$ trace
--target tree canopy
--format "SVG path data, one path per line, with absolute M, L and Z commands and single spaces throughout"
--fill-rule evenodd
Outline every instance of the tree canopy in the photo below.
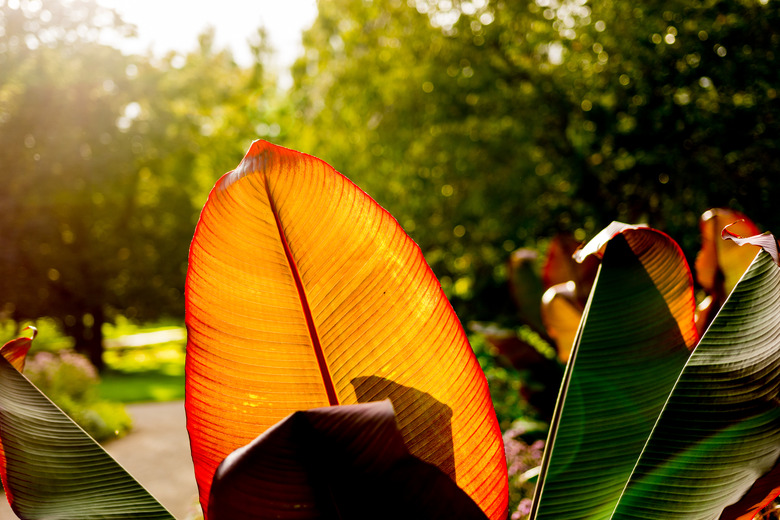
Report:
M 218 176 L 236 165 L 252 140 L 261 137 L 319 157 L 343 172 L 388 209 L 421 247 L 462 320 L 496 319 L 513 313 L 504 264 L 510 252 L 521 246 L 545 248 L 550 236 L 563 230 L 581 241 L 611 221 L 646 222 L 677 237 L 690 258 L 698 247 L 697 219 L 708 207 L 728 206 L 750 215 L 763 229 L 780 229 L 773 203 L 778 197 L 780 125 L 779 72 L 774 59 L 780 45 L 780 16 L 776 0 L 652 0 L 639 4 L 577 0 L 332 0 L 320 2 L 318 19 L 304 35 L 304 52 L 293 68 L 293 88 L 281 93 L 266 66 L 271 52 L 261 28 L 252 43 L 255 65 L 239 67 L 228 51 L 215 47 L 213 33 L 202 33 L 196 50 L 186 55 L 129 56 L 103 43 L 102 32 L 131 37 L 134 29 L 93 0 L 0 2 L 0 274 L 0 318 L 18 321 L 51 316 L 100 364 L 100 324 L 120 314 L 141 321 L 182 314 L 182 289 L 188 248 L 198 211 Z
M 54 318 L 98 366 L 102 366 L 101 325 L 119 313 L 137 321 L 183 314 L 183 288 L 188 247 L 200 207 L 218 172 L 227 171 L 251 140 L 255 125 L 250 121 L 264 109 L 258 98 L 263 94 L 262 38 L 256 47 L 258 66 L 246 71 L 237 66 L 228 51 L 215 49 L 212 32 L 202 34 L 197 50 L 186 56 L 170 55 L 160 60 L 125 54 L 100 42 L 101 30 L 128 34 L 132 30 L 110 11 L 99 8 L 93 1 L 66 4 L 23 2 L 18 9 L 4 2 L 0 11 L 0 149 L 2 183 L 6 188 L 0 195 L 0 305 L 4 316 L 19 321 L 46 316 Z
M 573 0 L 435 2 L 422 0 L 373 2 L 342 0 L 322 3 L 318 20 L 305 37 L 306 53 L 295 66 L 297 117 L 306 122 L 306 148 L 340 166 L 391 210 L 419 243 L 463 316 L 489 318 L 502 311 L 503 260 L 511 249 L 566 230 L 581 240 L 613 220 L 644 221 L 680 237 L 689 256 L 696 252 L 696 219 L 711 206 L 729 206 L 747 213 L 770 229 L 779 223 L 771 201 L 779 195 L 772 177 L 778 170 L 778 70 L 772 64 L 780 39 L 777 3 L 766 1 L 645 2 L 641 5 Z

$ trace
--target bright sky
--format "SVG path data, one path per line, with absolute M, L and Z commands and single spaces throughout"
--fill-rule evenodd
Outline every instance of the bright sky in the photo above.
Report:
M 138 37 L 132 42 L 124 43 L 120 46 L 124 52 L 144 53 L 151 48 L 155 55 L 161 55 L 171 50 L 185 52 L 195 48 L 198 35 L 210 24 L 216 29 L 216 43 L 218 47 L 230 47 L 237 62 L 245 66 L 250 64 L 251 57 L 247 40 L 254 37 L 258 28 L 262 26 L 266 28 L 272 46 L 276 52 L 276 66 L 283 70 L 288 68 L 302 51 L 301 32 L 312 25 L 317 13 L 316 0 L 220 0 L 204 1 L 182 0 L 97 0 L 100 4 L 113 8 L 121 14 L 125 20 L 137 26 Z M 283 86 L 289 82 L 289 77 L 282 77 Z

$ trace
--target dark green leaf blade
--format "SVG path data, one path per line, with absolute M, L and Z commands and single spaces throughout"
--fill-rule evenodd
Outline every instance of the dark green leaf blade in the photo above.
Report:
M 354 519 L 487 520 L 486 516 L 473 500 L 436 466 L 425 462 L 410 454 L 397 427 L 392 404 L 387 401 L 327 407 L 297 412 L 273 426 L 248 445 L 233 452 L 222 463 L 215 474 L 211 491 L 208 516 L 213 520 L 310 519 Z
M 24 520 L 46 519 L 77 520 L 138 518 L 143 519 L 174 519 L 172 515 L 90 437 L 74 423 L 6 360 L 0 356 L 0 473 L 7 496 L 15 513 Z
M 606 245 L 601 268 L 582 321 L 572 358 L 567 369 L 549 439 L 531 518 L 562 520 L 609 518 L 661 409 L 688 356 L 688 347 L 695 343 L 694 305 L 691 275 L 680 249 L 668 236 L 651 229 L 623 227 Z
M 696 520 L 717 518 L 726 507 L 740 500 L 756 480 L 775 466 L 780 455 L 780 408 L 778 404 L 780 381 L 780 270 L 768 253 L 762 251 L 736 286 L 690 358 L 663 411 L 614 514 L 614 519 L 654 518 Z M 732 510 L 729 517 L 736 518 L 741 514 Z M 773 487 L 764 483 L 768 491 Z

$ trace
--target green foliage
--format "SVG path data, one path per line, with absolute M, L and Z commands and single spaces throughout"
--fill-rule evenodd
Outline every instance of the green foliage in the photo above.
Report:
M 156 58 L 126 56 L 98 42 L 101 31 L 130 35 L 133 29 L 91 0 L 82 0 L 77 10 L 55 5 L 47 11 L 2 5 L 0 50 L 0 158 L 4 164 L 0 200 L 0 295 L 0 316 L 21 320 L 50 315 L 99 367 L 101 324 L 122 314 L 140 322 L 181 313 L 185 253 L 197 212 L 216 176 L 232 167 L 254 135 L 318 155 L 341 169 L 391 211 L 422 248 L 462 320 L 500 321 L 514 312 L 505 286 L 507 253 L 520 246 L 539 247 L 538 238 L 569 230 L 580 240 L 613 220 L 645 221 L 678 237 L 689 259 L 697 247 L 694 222 L 707 207 L 728 206 L 749 211 L 762 228 L 780 228 L 771 200 L 776 200 L 780 117 L 776 85 L 780 82 L 774 60 L 780 34 L 776 1 L 647 2 L 638 6 L 612 1 L 591 4 L 543 0 L 464 2 L 334 0 L 320 4 L 318 19 L 304 37 L 305 52 L 294 68 L 294 89 L 280 97 L 266 68 L 270 53 L 261 30 L 253 41 L 254 66 L 239 68 L 228 52 L 215 46 L 213 33 L 203 33 L 193 53 Z
M 45 10 L 0 5 L 0 161 L 0 314 L 7 339 L 16 335 L 13 324 L 49 315 L 43 326 L 61 328 L 70 340 L 43 332 L 35 347 L 51 350 L 74 346 L 101 363 L 103 323 L 126 316 L 137 322 L 181 313 L 186 253 L 197 212 L 216 176 L 232 167 L 253 136 L 265 137 L 316 154 L 344 171 L 392 212 L 421 246 L 462 320 L 510 322 L 514 311 L 506 286 L 505 257 L 518 246 L 544 246 L 543 238 L 563 229 L 581 239 L 613 220 L 645 221 L 678 237 L 689 260 L 697 247 L 696 219 L 712 205 L 747 210 L 763 228 L 780 228 L 777 212 L 780 129 L 778 49 L 780 42 L 780 10 L 776 1 L 724 0 L 627 3 L 612 0 L 594 3 L 545 0 L 467 2 L 333 0 L 321 3 L 318 20 L 305 36 L 305 53 L 294 68 L 295 86 L 286 98 L 278 95 L 264 66 L 269 55 L 261 33 L 255 43 L 256 66 L 243 70 L 205 33 L 192 53 L 155 60 L 125 55 L 98 42 L 101 30 L 130 35 L 133 29 L 90 0 L 67 4 L 51 2 Z M 518 396 L 524 379 L 480 340 L 472 338 L 475 351 L 487 375 L 502 428 L 529 412 Z M 109 364 L 122 363 L 124 372 L 107 374 L 107 388 L 142 364 L 135 355 L 106 354 Z M 160 383 L 171 377 L 163 362 L 154 377 Z
M 264 34 L 259 33 L 254 48 L 258 66 L 243 70 L 235 64 L 229 52 L 215 48 L 213 31 L 202 34 L 197 49 L 186 56 L 172 54 L 153 63 L 146 57 L 128 56 L 99 42 L 102 31 L 130 35 L 131 28 L 93 0 L 79 0 L 77 8 L 56 2 L 44 9 L 10 3 L 0 5 L 0 159 L 4 165 L 0 177 L 4 189 L 0 197 L 0 319 L 23 321 L 48 316 L 102 370 L 102 325 L 120 315 L 142 322 L 182 314 L 187 251 L 197 214 L 216 175 L 229 169 L 243 152 L 267 110 Z
M 504 358 L 500 356 L 496 349 L 490 346 L 482 335 L 477 334 L 469 336 L 469 341 L 488 382 L 494 408 L 502 431 L 506 431 L 517 418 L 533 416 L 534 412 L 529 408 L 527 403 L 522 399 L 520 391 L 523 381 L 522 375 Z
M 4 424 L 2 440 L 4 455 L 0 469 L 8 497 L 12 497 L 12 507 L 19 517 L 28 519 L 51 518 L 95 519 L 102 518 L 153 518 L 171 520 L 172 516 L 102 448 L 14 368 L 4 357 L 0 357 L 0 411 Z
M 28 359 L 25 370 L 25 375 L 58 406 L 95 439 L 100 441 L 123 436 L 131 429 L 132 421 L 121 404 L 99 399 L 98 392 L 99 377 L 95 368 L 86 357 L 67 350 L 63 350 L 56 353 L 46 352 L 39 352 Z
M 105 339 L 110 340 L 141 333 L 146 333 L 183 327 L 183 323 L 180 317 L 167 317 L 150 322 L 140 323 L 130 319 L 123 315 L 117 315 L 114 319 L 112 323 L 106 323 L 103 327 L 103 335 Z M 40 339 L 41 338 L 36 338 L 36 342 Z
M 181 374 L 171 374 L 161 370 L 155 370 L 132 373 L 117 371 L 109 369 L 101 374 L 101 381 L 99 385 L 99 394 L 102 399 L 123 403 L 159 402 L 185 399 L 183 370 Z
M 109 349 L 105 354 L 107 370 L 102 373 L 98 387 L 99 394 L 102 399 L 124 403 L 159 401 L 166 401 L 184 399 L 184 345 L 180 342 L 172 342 L 128 349 Z
M 296 132 L 282 135 L 291 146 L 304 148 L 336 165 L 349 165 L 349 175 L 392 212 L 421 246 L 462 320 L 495 320 L 512 312 L 504 285 L 506 253 L 519 246 L 535 247 L 536 238 L 570 230 L 580 241 L 614 220 L 646 223 L 680 237 L 685 253 L 691 258 L 698 244 L 694 226 L 701 212 L 715 205 L 747 210 L 763 228 L 777 228 L 780 224 L 772 203 L 780 194 L 772 176 L 779 170 L 777 147 L 780 137 L 780 106 L 777 95 L 780 73 L 774 62 L 780 38 L 780 9 L 773 1 L 646 2 L 640 5 L 614 1 L 591 3 L 554 1 L 460 2 L 336 0 L 322 4 L 316 24 L 304 36 L 306 52 L 294 69 L 295 119 L 287 123 Z
M 73 338 L 63 335 L 56 320 L 49 318 L 41 318 L 34 320 L 30 320 L 17 323 L 10 320 L 2 322 L 0 322 L 0 345 L 19 336 L 19 332 L 29 325 L 35 327 L 38 332 L 38 336 L 32 347 L 33 352 L 43 351 L 54 352 L 64 349 L 73 349 L 75 342 Z
M 676 245 L 665 235 L 652 230 L 611 226 L 585 249 L 594 252 L 606 245 L 600 270 L 582 319 L 550 431 L 531 518 L 579 519 L 668 518 L 738 518 L 776 494 L 778 407 L 766 398 L 776 394 L 779 267 L 767 251 L 760 251 L 700 341 L 695 329 L 691 275 Z M 776 248 L 773 237 L 766 242 Z

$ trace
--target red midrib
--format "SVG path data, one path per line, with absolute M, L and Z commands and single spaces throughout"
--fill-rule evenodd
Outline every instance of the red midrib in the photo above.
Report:
M 322 347 L 314 322 L 311 310 L 296 263 L 294 259 L 287 239 L 273 198 L 271 195 L 267 180 L 266 179 L 265 188 L 272 213 L 276 223 L 280 239 L 283 245 L 290 270 L 295 282 L 299 298 L 310 336 L 330 406 L 340 405 Z

